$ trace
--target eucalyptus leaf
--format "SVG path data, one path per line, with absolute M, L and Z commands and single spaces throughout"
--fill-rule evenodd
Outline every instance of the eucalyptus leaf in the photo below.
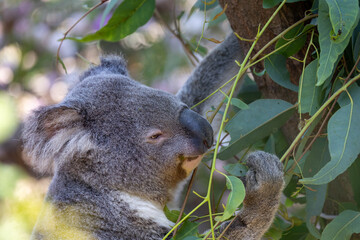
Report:
M 179 210 L 169 210 L 167 206 L 165 204 L 164 210 L 163 208 L 164 212 L 164 213 L 167 218 L 168 219 L 173 222 L 175 223 L 177 220 L 179 216 L 180 212 Z M 183 214 L 183 218 L 185 215 L 186 214 Z
M 241 98 L 243 102 L 247 103 L 248 104 L 260 98 L 261 96 L 261 94 L 256 83 L 247 76 L 249 75 L 245 75 L 243 81 L 243 83 L 240 89 L 238 96 L 238 98 Z
M 240 109 L 248 109 L 249 107 L 248 105 L 239 99 L 237 98 L 233 98 L 231 99 L 231 103 L 234 107 L 235 106 Z
M 354 42 L 353 51 L 353 57 L 354 61 L 356 61 L 360 54 L 360 31 L 357 35 L 357 36 Z M 358 68 L 360 64 L 360 63 L 359 63 Z
M 325 201 L 327 188 L 327 183 L 322 185 L 309 185 L 306 189 L 306 224 L 308 228 L 310 233 L 318 239 L 321 237 L 320 232 L 316 228 L 311 222 L 311 218 L 314 216 L 318 216 L 321 214 L 323 206 Z M 318 138 L 314 143 L 311 149 L 310 154 L 306 157 L 305 164 L 303 169 L 303 173 L 304 177 L 311 177 L 323 167 L 326 163 L 330 161 L 331 157 L 328 148 L 328 143 L 327 138 Z
M 316 59 L 306 66 L 305 70 L 302 76 L 301 75 L 302 81 L 302 83 L 300 80 L 299 101 L 299 112 L 302 113 L 307 113 L 307 112 L 311 115 L 315 114 L 318 109 L 319 109 L 321 104 L 320 100 L 321 88 L 317 86 L 316 85 L 316 76 L 318 64 L 318 59 Z
M 248 167 L 247 169 L 246 165 L 239 163 L 235 163 L 233 164 L 229 164 L 224 166 L 224 169 L 230 174 L 237 177 L 241 177 L 245 176 L 248 170 Z
M 276 215 L 273 222 L 273 226 L 280 230 L 284 231 L 288 229 L 292 226 L 292 223 L 277 215 Z
M 357 17 L 359 13 L 359 5 L 358 0 L 326 0 L 329 8 L 330 20 L 332 27 L 332 34 L 331 38 L 339 43 L 345 40 L 350 34 L 352 32 L 358 21 Z
M 319 185 L 330 182 L 347 169 L 355 160 L 360 152 L 360 111 L 360 99 L 352 99 L 351 103 L 339 109 L 330 119 L 328 125 L 328 129 L 329 149 L 331 157 L 331 161 L 326 164 L 313 178 L 305 178 L 299 181 L 304 184 L 314 184 Z
M 328 77 L 332 74 L 334 66 L 340 55 L 342 55 L 351 38 L 351 34 L 348 34 L 344 40 L 340 41 L 334 41 L 331 36 L 333 31 L 332 26 L 330 19 L 329 13 L 329 9 L 328 5 L 325 0 L 319 0 L 319 14 L 318 21 L 319 41 L 321 50 L 319 63 L 320 63 L 317 74 L 318 79 L 317 82 L 317 86 L 322 85 Z M 353 26 L 350 27 L 350 31 L 351 33 L 358 23 L 359 18 L 359 14 L 357 13 Z
M 178 240 L 182 240 L 189 239 L 189 237 L 192 237 L 198 233 L 198 227 L 200 224 L 195 222 L 187 221 L 185 221 L 177 232 L 175 238 L 173 239 Z
M 85 42 L 99 40 L 103 40 L 115 42 L 129 35 L 134 32 L 140 27 L 146 23 L 152 17 L 155 7 L 155 0 L 124 0 L 117 8 L 114 12 L 108 23 L 102 28 L 96 32 L 86 36 L 81 39 L 77 39 L 78 41 Z
M 218 0 L 197 0 L 197 1 L 194 5 L 194 7 L 199 9 L 201 11 L 207 10 L 205 11 L 207 11 L 212 9 L 218 6 L 219 4 Z
M 220 5 L 219 5 L 212 10 L 209 15 L 209 19 L 211 19 L 212 20 L 208 23 L 208 27 L 216 26 L 217 25 L 227 19 L 225 12 L 223 13 L 215 19 L 214 19 L 217 15 L 223 11 L 223 10 Z
M 258 72 L 257 73 L 255 68 L 254 67 L 253 72 L 256 76 L 261 77 L 266 73 L 266 69 L 261 70 L 263 71 Z
M 272 54 L 272 55 L 265 59 L 265 68 L 267 73 L 273 81 L 282 86 L 296 92 L 298 91 L 298 86 L 294 85 L 290 80 L 290 75 L 287 69 L 286 64 L 286 57 L 282 55 L 278 54 Z
M 100 26 L 101 28 L 104 24 L 106 18 L 112 9 L 115 7 L 116 3 L 120 2 L 117 0 L 111 0 L 106 6 L 106 7 L 102 15 L 100 23 Z
M 189 41 L 186 42 L 190 45 L 189 46 L 191 51 L 195 52 L 196 49 L 197 51 L 201 56 L 205 56 L 206 55 L 208 51 L 207 48 L 201 45 L 198 45 L 198 40 L 196 36 L 195 36 Z
M 341 107 L 345 106 L 351 103 L 350 99 L 348 94 L 350 94 L 351 98 L 354 99 L 360 99 L 360 87 L 356 84 L 352 84 L 347 90 L 349 91 L 341 93 L 340 98 L 339 96 L 338 102 Z
M 360 212 L 348 210 L 346 210 L 341 213 L 325 227 L 321 237 L 321 240 L 348 240 L 350 239 L 352 234 L 355 233 L 360 233 Z
M 277 52 L 287 57 L 291 56 L 295 54 L 305 45 L 306 39 L 306 34 L 299 35 L 303 32 L 303 24 L 299 24 L 299 25 L 295 27 L 285 34 L 284 37 L 278 40 L 275 46 L 276 49 L 280 48 L 280 47 L 289 42 L 294 38 L 298 38 L 285 47 L 281 49 Z
M 359 207 L 360 209 L 360 183 L 359 179 L 360 167 L 360 157 L 357 158 L 357 159 L 348 170 L 348 174 L 350 183 L 351 184 L 354 195 L 354 200 L 356 201 L 358 209 Z
M 187 237 L 186 237 L 182 240 L 200 240 L 203 239 L 196 236 L 189 236 Z
M 273 134 L 271 134 L 268 139 L 265 145 L 264 151 L 270 153 L 277 155 L 276 154 L 276 147 L 275 138 Z
M 281 2 L 283 1 L 281 0 L 263 0 L 263 8 L 271 8 L 277 5 Z M 287 3 L 290 3 L 303 1 L 305 0 L 287 0 Z
M 307 188 L 306 191 L 306 225 L 309 231 L 312 235 L 318 239 L 321 237 L 319 230 L 317 229 L 311 221 L 312 217 L 320 215 L 322 209 L 325 202 L 327 189 L 327 184 L 323 184 L 325 185 L 312 185 L 310 186 L 311 190 Z
M 308 235 L 308 231 L 306 225 L 304 224 L 300 225 L 296 225 L 289 230 L 284 232 L 283 231 L 283 235 L 281 239 L 282 240 L 305 240 L 305 239 Z
M 239 111 L 229 122 L 224 129 L 230 133 L 231 139 L 229 146 L 222 150 L 218 155 L 219 158 L 225 160 L 230 158 L 239 152 L 274 132 L 284 124 L 292 115 L 295 111 L 295 106 L 291 105 L 291 104 L 281 100 L 271 99 L 260 99 L 249 104 L 249 109 Z
M 216 217 L 215 220 L 218 221 L 224 221 L 228 219 L 232 216 L 243 201 L 245 197 L 245 188 L 242 182 L 239 178 L 232 176 L 228 176 L 224 175 L 226 178 L 226 184 L 227 188 L 231 190 L 229 194 L 224 212 L 222 216 L 220 217 Z

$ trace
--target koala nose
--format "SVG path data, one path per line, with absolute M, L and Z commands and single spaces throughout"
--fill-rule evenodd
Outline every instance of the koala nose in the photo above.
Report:
M 180 115 L 180 121 L 181 125 L 185 128 L 186 132 L 192 137 L 192 140 L 196 148 L 199 150 L 200 154 L 202 154 L 206 152 L 211 146 L 213 142 L 213 130 L 211 126 L 207 120 L 197 113 L 189 109 L 184 109 Z

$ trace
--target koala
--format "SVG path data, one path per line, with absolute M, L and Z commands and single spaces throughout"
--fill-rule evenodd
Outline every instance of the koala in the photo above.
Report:
M 234 60 L 241 59 L 242 51 L 239 43 L 235 35 L 231 35 L 207 57 L 203 60 L 177 95 L 171 94 L 145 86 L 131 79 L 127 71 L 125 59 L 117 56 L 108 56 L 101 59 L 101 64 L 93 67 L 83 73 L 62 102 L 56 105 L 42 107 L 34 112 L 25 123 L 23 132 L 24 150 L 31 159 L 31 163 L 39 172 L 53 174 L 44 205 L 33 231 L 32 239 L 94 239 L 119 240 L 138 239 L 157 240 L 162 239 L 174 224 L 166 218 L 163 209 L 166 204 L 175 204 L 180 192 L 189 175 L 199 164 L 205 152 L 212 146 L 214 131 L 218 130 L 219 120 L 215 120 L 212 125 L 204 118 L 211 105 L 223 98 L 221 94 L 216 94 L 206 102 L 191 110 L 192 106 L 210 94 L 237 73 L 238 67 Z M 276 156 L 263 152 L 254 152 L 248 156 L 247 163 L 249 170 L 246 177 L 246 197 L 242 208 L 231 225 L 226 221 L 219 230 L 227 229 L 224 236 L 228 239 L 260 239 L 271 223 L 279 204 L 279 199 L 284 183 L 283 178 L 282 165 Z

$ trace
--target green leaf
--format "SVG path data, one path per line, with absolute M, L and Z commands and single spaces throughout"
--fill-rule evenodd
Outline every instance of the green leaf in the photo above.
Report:
M 300 24 L 285 34 L 284 37 L 277 41 L 275 48 L 277 49 L 289 42 L 294 38 L 299 37 L 287 46 L 281 49 L 277 52 L 287 57 L 291 56 L 297 53 L 304 45 L 306 41 L 306 34 L 301 34 L 303 35 L 299 36 L 302 32 L 303 28 L 303 24 Z
M 222 216 L 220 217 L 216 217 L 215 220 L 218 221 L 224 221 L 228 219 L 232 216 L 243 201 L 245 197 L 245 188 L 242 182 L 239 178 L 232 176 L 228 176 L 224 175 L 226 178 L 226 184 L 227 188 L 231 190 L 229 194 L 224 212 Z
M 327 138 L 318 138 L 314 143 L 311 148 L 310 154 L 307 157 L 305 161 L 303 172 L 304 177 L 311 177 L 313 176 L 331 160 L 331 157 L 329 151 Z
M 347 105 L 351 103 L 350 99 L 348 95 L 348 92 L 352 98 L 353 99 L 360 99 L 360 87 L 355 84 L 353 84 L 346 90 L 348 90 L 347 92 L 343 92 L 340 96 L 338 100 L 339 105 L 342 107 Z
M 197 50 L 197 54 L 198 52 L 201 56 L 205 56 L 206 55 L 208 51 L 207 48 L 201 45 L 198 46 L 198 40 L 196 36 L 195 36 L 189 41 L 186 42 L 190 45 L 189 46 L 191 51 L 194 52 L 195 52 L 196 48 Z
M 184 240 L 189 237 L 193 237 L 192 236 L 197 234 L 198 232 L 198 227 L 200 224 L 195 222 L 185 221 L 180 228 L 176 234 L 175 239 L 176 240 Z
M 330 119 L 328 125 L 328 129 L 329 149 L 331 157 L 331 161 L 326 164 L 313 178 L 305 178 L 299 181 L 304 184 L 314 184 L 318 185 L 330 182 L 347 169 L 355 160 L 360 152 L 360 123 L 360 99 L 352 99 L 353 102 L 339 109 Z
M 360 157 L 357 158 L 357 159 L 348 170 L 349 179 L 354 195 L 354 199 L 356 202 L 359 209 L 360 207 L 360 183 L 359 179 L 360 167 Z
M 225 13 L 223 13 L 214 20 L 213 20 L 216 16 L 217 15 L 223 11 L 222 7 L 220 6 L 218 6 L 211 11 L 209 15 L 209 19 L 212 21 L 208 22 L 208 27 L 216 26 L 217 25 L 222 22 L 227 18 Z
M 175 223 L 177 220 L 179 216 L 180 212 L 179 210 L 169 210 L 167 206 L 165 204 L 164 210 L 163 208 L 164 212 L 164 213 L 168 220 L 169 220 Z M 185 215 L 186 214 L 183 214 L 183 218 Z
M 187 237 L 186 237 L 182 240 L 200 240 L 203 239 L 195 236 L 189 236 Z
M 237 98 L 232 98 L 230 103 L 232 103 L 230 104 L 240 109 L 248 109 L 249 107 L 246 103 L 241 100 Z M 228 100 L 228 96 L 226 96 L 225 100 L 224 98 L 224 103 L 227 104 Z
M 229 164 L 224 166 L 223 168 L 230 174 L 237 177 L 242 177 L 246 175 L 248 168 L 247 169 L 246 165 L 240 163 L 237 163 L 233 164 Z
M 360 31 L 357 36 L 355 41 L 354 42 L 353 51 L 353 55 L 354 61 L 356 61 L 360 53 Z M 358 69 L 359 67 L 360 69 L 359 65 L 360 67 L 360 63 L 359 62 Z
M 218 155 L 219 158 L 225 160 L 230 158 L 242 150 L 269 135 L 273 133 L 285 123 L 292 115 L 295 111 L 295 106 L 291 105 L 291 104 L 281 100 L 269 99 L 260 99 L 249 104 L 249 109 L 239 111 L 229 122 L 225 128 L 226 131 L 230 133 L 231 139 L 229 146 L 222 150 Z
M 102 27 L 104 23 L 106 18 L 112 9 L 115 7 L 116 3 L 118 3 L 118 0 L 111 0 L 107 5 L 103 13 L 101 18 L 100 25 Z
M 288 229 L 292 226 L 292 223 L 279 216 L 276 215 L 273 222 L 273 226 L 280 230 L 284 231 Z
M 260 98 L 261 96 L 261 94 L 256 83 L 247 76 L 249 75 L 245 75 L 244 78 L 243 83 L 240 89 L 238 96 L 240 98 L 246 103 L 248 104 Z
M 331 222 L 326 226 L 321 237 L 321 240 L 346 240 L 350 239 L 352 234 L 355 233 L 360 233 L 360 212 L 348 210 L 347 210 L 345 211 L 344 211 Z
M 231 103 L 234 107 L 235 106 L 240 109 L 248 109 L 249 107 L 248 105 L 239 99 L 237 98 L 233 98 L 231 99 Z
M 217 1 L 209 0 L 197 0 L 197 1 L 194 5 L 194 7 L 198 8 L 200 11 L 204 11 L 206 9 L 206 11 L 210 10 L 210 9 L 214 8 L 219 5 L 219 2 L 216 0 Z M 206 4 L 206 8 L 205 7 Z
M 310 233 L 314 236 L 319 239 L 320 237 L 320 233 L 311 222 L 311 218 L 314 216 L 318 216 L 321 214 L 324 203 L 326 198 L 327 184 L 322 185 L 310 185 L 306 189 L 306 224 L 308 228 Z M 328 142 L 326 138 L 318 138 L 314 143 L 309 154 L 306 159 L 303 171 L 303 175 L 306 177 L 311 177 L 323 167 L 326 163 L 330 161 L 331 157 L 328 148 Z M 312 190 L 308 189 L 311 188 Z
M 266 8 L 271 8 L 277 5 L 281 2 L 283 1 L 281 0 L 263 0 L 263 8 L 268 9 Z M 287 0 L 287 3 L 291 3 L 295 2 L 306 1 L 304 0 Z
M 348 34 L 344 40 L 340 41 L 336 40 L 334 41 L 331 36 L 332 32 L 332 25 L 329 16 L 329 9 L 326 0 L 319 0 L 319 13 L 318 22 L 319 40 L 321 52 L 320 53 L 320 59 L 319 61 L 320 65 L 318 69 L 317 76 L 318 76 L 317 85 L 318 86 L 322 85 L 325 81 L 331 75 L 333 71 L 334 65 L 337 60 L 343 53 L 351 38 L 351 34 Z M 354 29 L 359 19 L 359 14 L 356 14 L 356 19 L 353 26 L 349 26 L 351 31 Z
M 341 42 L 345 40 L 349 36 L 352 31 L 354 26 L 358 22 L 357 16 L 359 13 L 359 5 L 358 0 L 326 0 L 329 8 L 330 19 L 332 26 L 332 34 L 331 38 L 337 42 Z
M 287 231 L 283 232 L 283 236 L 282 236 L 281 240 L 305 240 L 308 234 L 307 228 L 306 228 L 305 224 L 301 224 L 303 225 L 295 226 Z
M 266 71 L 272 80 L 278 84 L 293 91 L 298 91 L 298 86 L 294 85 L 290 80 L 290 75 L 287 69 L 286 64 L 286 57 L 282 55 L 278 54 L 272 54 L 272 55 L 265 59 L 265 67 Z
M 270 153 L 277 155 L 276 154 L 276 147 L 274 134 L 271 134 L 268 139 L 265 145 L 264 151 Z
M 261 77 L 266 73 L 266 69 L 265 68 L 260 72 L 256 72 L 256 70 L 254 67 L 253 72 L 256 76 Z
M 96 32 L 88 35 L 77 41 L 85 42 L 99 40 L 114 41 L 112 42 L 118 41 L 136 31 L 140 27 L 146 23 L 152 17 L 155 7 L 155 0 L 124 0 L 117 8 L 110 19 L 108 23 L 102 28 Z
M 301 85 L 300 83 L 299 98 L 299 112 L 302 113 L 307 113 L 307 112 L 311 115 L 313 115 L 319 108 L 321 104 L 320 101 L 321 88 L 316 86 L 316 76 L 318 64 L 318 59 L 316 59 L 306 66 L 305 70 L 302 76 L 300 77 L 303 79 Z

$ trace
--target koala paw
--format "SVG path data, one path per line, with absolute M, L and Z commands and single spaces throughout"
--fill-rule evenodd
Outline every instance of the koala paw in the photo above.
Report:
M 256 151 L 248 155 L 246 163 L 249 169 L 246 178 L 246 188 L 247 194 L 252 193 L 266 195 L 270 196 L 274 194 L 278 194 L 282 189 L 284 183 L 283 176 L 283 165 L 276 156 L 265 152 L 260 151 Z

